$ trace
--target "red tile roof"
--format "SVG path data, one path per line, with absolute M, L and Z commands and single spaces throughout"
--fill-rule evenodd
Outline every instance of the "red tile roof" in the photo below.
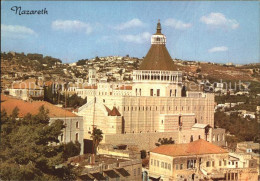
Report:
M 18 115 L 20 118 L 23 117 L 29 113 L 33 115 L 37 114 L 39 112 L 39 108 L 42 106 L 44 106 L 44 108 L 49 110 L 49 114 L 48 114 L 50 118 L 55 117 L 77 117 L 77 115 L 71 112 L 58 107 L 52 104 L 45 101 L 38 101 L 28 102 L 18 99 L 13 98 L 9 96 L 6 96 L 1 94 L 1 110 L 5 109 L 8 115 L 12 114 L 13 109 L 16 107 L 19 109 L 19 115 Z
M 200 139 L 193 142 L 184 144 L 183 144 L 163 145 L 156 148 L 151 151 L 152 152 L 175 157 L 178 156 L 200 155 L 205 154 L 213 154 L 228 153 L 228 151 L 220 147 L 206 141 L 202 139 Z
M 107 111 L 109 116 L 121 116 L 121 115 L 117 109 L 116 107 L 112 107 L 114 108 L 111 110 L 106 106 L 104 104 L 105 109 L 106 107 L 106 111 Z
M 117 109 L 116 107 L 113 107 L 112 111 L 109 112 L 109 116 L 121 116 L 121 115 Z
M 104 105 L 104 106 L 106 109 L 106 110 L 108 113 L 108 115 L 111 111 L 108 107 Z

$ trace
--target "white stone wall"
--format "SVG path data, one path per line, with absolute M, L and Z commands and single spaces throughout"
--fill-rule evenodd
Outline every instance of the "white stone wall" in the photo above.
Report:
M 74 142 L 76 141 L 76 136 L 78 140 L 78 141 L 81 145 L 81 150 L 80 154 L 83 154 L 84 144 L 83 146 L 84 132 L 83 121 L 83 117 L 77 116 L 79 117 L 60 117 L 50 118 L 50 123 L 56 120 L 63 120 L 66 127 L 63 129 L 63 133 L 59 137 L 60 142 L 67 143 L 71 141 Z
M 168 117 L 170 117 L 166 115 L 177 115 L 182 116 L 183 129 L 188 129 L 195 124 L 195 117 L 198 124 L 199 123 L 208 124 L 214 128 L 214 95 L 210 94 L 205 94 L 205 97 L 154 97 L 146 96 L 148 97 L 140 96 L 97 96 L 96 100 L 102 108 L 105 104 L 111 111 L 114 105 L 117 108 L 125 121 L 124 131 L 127 133 L 154 132 L 160 131 L 161 115 Z M 91 125 L 93 121 L 93 102 L 94 96 L 88 96 L 87 98 L 89 105 L 79 109 L 78 115 L 84 116 L 84 129 L 87 129 L 86 125 Z M 96 111 L 94 119 L 95 125 L 100 125 L 104 133 L 108 133 L 105 123 L 108 122 L 108 115 L 104 111 L 100 113 Z M 172 124 L 171 130 L 177 130 L 178 127 L 174 127 L 174 125 L 177 125 L 178 121 L 177 117 L 172 120 Z M 192 115 L 194 116 L 187 116 Z
M 198 140 L 200 136 L 201 139 L 206 139 L 205 137 L 204 130 L 182 130 L 184 131 L 164 132 L 143 133 L 139 133 L 115 134 L 106 134 L 104 135 L 102 143 L 110 144 L 115 145 L 121 144 L 132 145 L 136 145 L 139 150 L 145 149 L 143 150 L 150 150 L 156 147 L 155 143 L 157 143 L 159 138 L 173 138 L 171 139 L 175 141 L 175 143 L 189 143 L 191 135 L 193 136 L 193 141 Z

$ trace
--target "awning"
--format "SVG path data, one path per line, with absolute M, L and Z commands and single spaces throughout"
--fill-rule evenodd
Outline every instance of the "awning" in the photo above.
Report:
M 102 180 L 106 180 L 106 178 L 99 172 L 95 173 L 91 173 L 91 175 L 95 178 L 100 181 Z
M 103 172 L 109 177 L 112 178 L 119 178 L 120 176 L 113 170 L 108 170 L 106 171 Z
M 119 168 L 115 170 L 124 177 L 130 176 L 130 174 L 123 168 Z
M 158 175 L 149 174 L 149 179 L 153 180 L 154 181 L 159 181 L 161 177 L 162 176 Z

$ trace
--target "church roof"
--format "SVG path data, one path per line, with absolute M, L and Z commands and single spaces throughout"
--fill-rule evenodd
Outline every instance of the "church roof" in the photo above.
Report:
M 113 107 L 112 111 L 109 113 L 109 116 L 121 116 L 121 115 L 117 109 L 116 107 Z
M 121 116 L 121 115 L 116 107 L 114 106 L 112 110 L 111 110 L 106 106 L 104 104 L 104 108 L 105 107 L 107 111 L 109 116 Z
M 228 151 L 227 150 L 220 147 L 202 139 L 200 139 L 190 143 L 180 144 L 163 145 L 156 148 L 151 151 L 151 152 L 161 154 L 170 156 L 174 157 L 179 156 L 189 156 L 194 155 L 213 154 L 217 154 L 228 153 Z
M 161 44 L 152 44 L 146 56 L 140 66 L 139 70 L 165 70 L 172 71 L 176 70 L 174 63 L 165 45 Z
M 140 66 L 139 70 L 161 70 L 172 71 L 176 70 L 174 63 L 165 45 L 166 44 L 152 44 L 149 51 L 148 52 Z M 161 32 L 161 26 L 160 21 L 158 21 L 157 26 L 157 30 L 155 35 L 163 35 Z

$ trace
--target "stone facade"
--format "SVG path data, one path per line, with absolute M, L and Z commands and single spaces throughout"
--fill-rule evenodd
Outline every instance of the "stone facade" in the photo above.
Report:
M 55 121 L 56 120 L 60 120 L 64 121 L 64 125 L 67 126 L 62 130 L 62 134 L 59 136 L 58 140 L 59 139 L 61 143 L 66 143 L 78 141 L 80 143 L 81 147 L 80 155 L 81 154 L 83 154 L 84 145 L 83 142 L 84 137 L 83 124 L 83 117 L 79 117 L 79 116 L 77 117 L 60 117 L 50 118 L 50 123 Z

